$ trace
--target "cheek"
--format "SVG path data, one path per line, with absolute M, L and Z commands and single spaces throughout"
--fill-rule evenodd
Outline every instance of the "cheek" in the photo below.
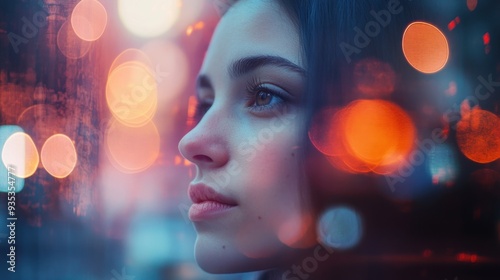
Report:
M 299 145 L 297 135 L 291 127 L 278 132 L 267 129 L 262 129 L 259 133 L 251 135 L 247 138 L 247 147 L 248 157 L 240 153 L 232 157 L 242 163 L 242 175 L 240 179 L 244 181 L 241 192 L 245 193 L 244 199 L 258 197 L 267 199 L 277 199 L 276 202 L 285 195 L 285 190 L 291 190 L 300 182 L 299 177 L 301 173 L 300 163 L 296 154 L 298 153 L 297 149 Z M 253 200 L 255 202 L 260 200 Z
M 302 236 L 304 217 L 309 217 L 308 213 L 307 198 L 303 196 L 306 188 L 297 149 L 299 145 L 297 133 L 291 128 L 275 134 L 271 140 L 261 142 L 261 146 L 255 147 L 256 152 L 254 157 L 242 166 L 244 171 L 239 179 L 238 187 L 240 191 L 244 225 L 239 235 L 242 239 L 240 244 L 246 244 L 245 252 L 252 248 L 256 250 L 253 257 L 262 252 L 257 249 L 287 246 L 293 245 Z
M 291 122 L 278 121 L 276 118 L 245 126 L 239 126 L 243 135 L 242 140 L 238 145 L 236 152 L 233 152 L 231 158 L 240 163 L 242 172 L 238 179 L 239 183 L 239 190 L 242 200 L 249 204 L 265 209 L 276 208 L 276 206 L 282 203 L 293 203 L 295 199 L 299 196 L 299 186 L 301 183 L 301 177 L 303 172 L 298 154 L 300 146 L 298 128 L 296 124 Z

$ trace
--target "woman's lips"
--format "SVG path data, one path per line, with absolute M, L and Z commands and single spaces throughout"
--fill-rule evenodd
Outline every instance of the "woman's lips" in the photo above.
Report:
M 188 213 L 190 220 L 194 222 L 198 221 L 207 220 L 205 219 L 215 218 L 224 214 L 229 210 L 235 207 L 236 205 L 225 204 L 215 201 L 205 201 L 198 203 L 194 203 L 190 208 Z
M 224 214 L 236 206 L 238 204 L 232 199 L 219 193 L 212 188 L 206 185 L 202 184 L 195 184 L 189 186 L 188 190 L 188 194 L 193 203 L 189 210 L 188 217 L 193 221 L 199 221 L 218 217 Z

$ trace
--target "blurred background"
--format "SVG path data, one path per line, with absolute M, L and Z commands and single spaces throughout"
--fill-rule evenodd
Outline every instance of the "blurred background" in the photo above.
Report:
M 219 16 L 216 8 L 221 1 L 201 0 L 67 0 L 0 0 L 0 146 L 1 152 L 0 179 L 0 279 L 255 279 L 256 274 L 208 275 L 198 268 L 193 258 L 194 229 L 186 215 L 190 204 L 186 190 L 195 168 L 178 153 L 177 142 L 194 124 L 194 82 Z M 405 15 L 414 8 L 426 15 L 396 27 L 376 16 L 378 10 L 367 14 L 352 39 L 338 45 L 347 60 L 345 79 L 351 82 L 341 106 L 317 112 L 322 125 L 313 125 L 309 134 L 311 141 L 330 163 L 338 176 L 337 187 L 325 191 L 337 196 L 347 221 L 357 220 L 352 239 L 344 240 L 335 233 L 335 207 L 317 222 L 325 244 L 349 250 L 340 252 L 328 260 L 332 265 L 348 271 L 351 279 L 500 279 L 500 3 L 492 0 L 407 1 L 400 3 Z M 389 61 L 371 57 L 357 36 L 363 36 L 374 42 L 384 40 L 388 29 L 397 29 L 398 38 L 385 41 L 396 50 Z M 15 273 L 8 272 L 11 248 L 11 239 L 15 239 Z M 7 225 L 15 220 L 15 238 Z M 15 205 L 12 200 L 11 187 L 15 186 Z

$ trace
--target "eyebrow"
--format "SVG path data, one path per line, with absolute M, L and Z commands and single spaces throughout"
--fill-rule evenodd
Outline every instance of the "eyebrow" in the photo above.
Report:
M 291 71 L 296 72 L 305 77 L 306 73 L 305 69 L 290 61 L 282 57 L 278 56 L 264 55 L 259 56 L 255 56 L 245 57 L 234 61 L 228 69 L 229 74 L 231 78 L 235 79 L 256 69 L 261 67 L 268 66 L 273 66 L 287 69 Z
M 252 56 L 241 58 L 233 62 L 228 69 L 228 74 L 232 79 L 236 79 L 261 67 L 268 66 L 273 66 L 277 67 L 284 68 L 297 73 L 304 77 L 306 76 L 306 70 L 294 63 L 284 58 L 279 56 L 263 55 L 257 56 Z M 202 88 L 213 89 L 212 84 L 208 75 L 200 74 L 197 78 L 196 84 L 198 88 Z

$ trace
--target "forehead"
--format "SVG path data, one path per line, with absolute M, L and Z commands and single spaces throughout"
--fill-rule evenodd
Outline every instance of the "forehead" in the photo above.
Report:
M 215 31 L 204 61 L 201 72 L 212 72 L 216 70 L 220 70 L 234 61 L 243 57 L 258 55 L 273 55 L 283 57 L 300 66 L 304 66 L 301 61 L 298 31 L 286 12 L 276 1 L 270 0 L 239 0 L 222 18 Z

